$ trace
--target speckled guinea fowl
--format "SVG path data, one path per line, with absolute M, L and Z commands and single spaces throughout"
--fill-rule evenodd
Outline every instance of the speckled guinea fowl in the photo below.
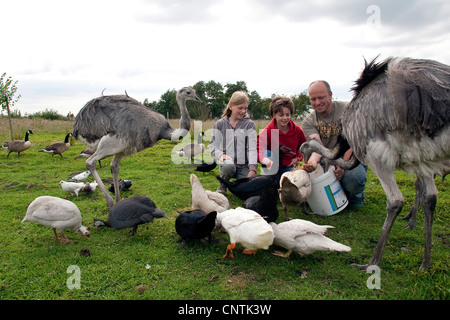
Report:
M 48 196 L 42 196 L 37 198 L 29 205 L 25 216 L 21 222 L 35 222 L 52 228 L 55 236 L 55 240 L 61 240 L 67 242 L 72 242 L 64 235 L 63 230 L 70 228 L 82 235 L 90 236 L 89 229 L 81 225 L 82 219 L 80 211 L 74 203 L 70 201 L 56 197 Z M 57 231 L 62 235 L 62 239 L 57 236 Z
M 117 202 L 111 209 L 107 221 L 99 219 L 95 219 L 94 222 L 95 227 L 104 226 L 111 227 L 117 230 L 128 228 L 132 228 L 129 234 L 131 236 L 135 234 L 139 225 L 142 224 L 152 222 L 154 218 L 164 218 L 168 219 L 164 211 L 157 208 L 155 202 L 148 197 L 142 196 L 134 196 Z

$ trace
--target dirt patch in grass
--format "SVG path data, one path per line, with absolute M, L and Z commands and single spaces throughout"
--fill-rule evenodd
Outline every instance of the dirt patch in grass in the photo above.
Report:
M 240 272 L 236 274 L 231 276 L 227 281 L 227 286 L 237 290 L 243 290 L 251 283 L 258 281 L 259 278 L 256 275 L 244 273 L 245 272 L 241 271 Z

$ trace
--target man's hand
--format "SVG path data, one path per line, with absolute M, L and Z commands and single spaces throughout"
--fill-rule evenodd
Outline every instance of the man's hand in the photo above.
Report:
M 335 164 L 334 167 L 335 165 L 336 170 L 334 170 L 334 173 L 337 179 L 340 180 L 343 178 L 344 174 L 344 169 L 341 168 Z
M 313 162 L 309 161 L 311 162 L 305 163 L 303 164 L 302 169 L 309 173 L 310 173 L 316 170 L 317 166 L 317 163 Z

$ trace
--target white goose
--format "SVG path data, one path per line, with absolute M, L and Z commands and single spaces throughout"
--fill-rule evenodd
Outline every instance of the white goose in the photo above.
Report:
M 279 197 L 284 209 L 285 213 L 285 219 L 289 220 L 287 209 L 287 205 L 299 205 L 303 204 L 303 212 L 307 213 L 306 212 L 305 204 L 307 199 L 310 195 L 312 190 L 311 180 L 310 176 L 307 172 L 302 169 L 297 169 L 283 173 L 280 179 Z
M 26 215 L 22 221 L 23 222 L 29 221 L 52 227 L 55 236 L 55 240 L 61 240 L 67 242 L 71 242 L 63 233 L 64 230 L 70 228 L 77 232 L 81 233 L 82 236 L 90 236 L 89 230 L 85 227 L 81 225 L 81 214 L 77 206 L 73 202 L 60 198 L 49 196 L 42 196 L 35 199 L 28 207 Z M 61 233 L 62 239 L 57 236 L 57 231 Z
M 214 211 L 221 212 L 229 209 L 230 207 L 228 199 L 221 193 L 215 192 L 209 190 L 205 190 L 198 178 L 195 174 L 190 174 L 190 181 L 192 188 L 192 205 L 193 209 L 200 209 L 208 213 Z
M 327 229 L 335 227 L 327 225 L 318 225 L 306 220 L 296 219 L 283 222 L 279 224 L 271 223 L 275 237 L 273 244 L 289 250 L 285 254 L 275 250 L 274 254 L 286 258 L 288 258 L 293 251 L 295 251 L 301 255 L 308 255 L 318 251 L 340 251 L 347 252 L 351 251 L 351 248 L 347 246 L 332 240 L 324 235 Z
M 227 247 L 226 253 L 223 257 L 234 258 L 233 250 L 236 246 L 236 243 L 240 243 L 245 249 L 242 253 L 247 254 L 256 254 L 258 249 L 263 249 L 267 250 L 274 240 L 274 233 L 272 227 L 255 211 L 239 207 L 235 208 L 237 209 L 231 209 L 218 213 L 216 219 L 216 227 L 218 228 L 223 227 L 230 237 L 230 243 Z

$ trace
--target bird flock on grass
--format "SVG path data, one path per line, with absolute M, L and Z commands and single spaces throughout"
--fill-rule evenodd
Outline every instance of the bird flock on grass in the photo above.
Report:
M 428 175 L 439 174 L 444 178 L 449 171 L 450 148 L 441 141 L 448 141 L 450 130 L 449 94 L 450 70 L 448 66 L 425 60 L 400 59 L 391 59 L 379 64 L 367 64 L 354 90 L 355 95 L 343 116 L 344 136 L 354 151 L 354 157 L 345 163 L 335 160 L 342 167 L 349 168 L 360 160 L 365 161 L 390 189 L 386 189 L 388 200 L 388 215 L 377 247 L 369 265 L 379 265 L 391 225 L 399 211 L 394 211 L 395 182 L 377 169 L 389 166 L 389 170 L 399 168 L 417 174 L 416 191 L 416 202 L 407 218 L 413 228 L 418 205 L 423 205 L 426 216 L 426 234 L 425 255 L 422 267 L 430 265 L 430 237 L 435 198 L 435 185 Z M 288 258 L 293 251 L 302 256 L 321 251 L 349 252 L 352 248 L 325 236 L 326 231 L 335 227 L 328 225 L 318 225 L 308 220 L 292 219 L 287 215 L 287 206 L 302 206 L 305 213 L 305 202 L 311 192 L 311 175 L 300 168 L 287 173 L 277 172 L 271 175 L 259 175 L 230 182 L 217 177 L 219 181 L 225 184 L 230 192 L 243 201 L 242 205 L 232 209 L 226 195 L 204 189 L 198 176 L 191 174 L 192 209 L 181 211 L 175 219 L 175 232 L 185 241 L 197 239 L 211 243 L 213 230 L 225 232 L 230 238 L 223 258 L 234 258 L 237 244 L 242 246 L 244 254 L 254 255 L 260 249 L 267 250 L 273 245 L 284 248 L 287 252 L 273 251 L 274 255 Z M 159 139 L 180 140 L 191 127 L 185 101 L 190 100 L 201 102 L 192 88 L 186 87 L 176 92 L 181 114 L 179 130 L 171 128 L 163 116 L 145 107 L 127 95 L 102 97 L 89 101 L 76 117 L 73 136 L 88 147 L 76 158 L 85 157 L 87 170 L 60 182 L 62 190 L 78 197 L 80 191 L 94 193 L 97 186 L 102 190 L 108 209 L 108 220 L 95 219 L 94 225 L 96 229 L 102 226 L 118 230 L 131 227 L 130 236 L 135 234 L 139 225 L 151 222 L 156 218 L 168 218 L 149 197 L 139 195 L 121 200 L 118 176 L 120 160 L 124 157 L 153 146 Z M 81 224 L 81 213 L 72 201 L 50 196 L 42 196 L 35 199 L 28 207 L 23 222 L 31 221 L 52 227 L 56 240 L 69 241 L 62 231 L 69 228 L 84 235 L 90 236 L 90 231 Z M 426 143 L 433 145 L 433 150 L 423 162 L 418 164 L 405 157 L 393 165 L 387 154 L 380 156 L 379 152 L 392 152 L 391 157 L 396 157 L 389 143 L 398 145 L 398 141 L 383 139 L 383 126 L 396 133 L 395 140 L 404 141 L 401 135 L 405 132 L 417 132 L 426 137 Z M 372 99 L 384 107 L 397 108 L 393 115 L 406 112 L 407 123 L 391 122 L 386 123 L 382 118 L 368 116 L 362 106 L 374 106 L 363 99 Z M 115 200 L 108 193 L 96 169 L 96 162 L 110 156 Z M 312 151 L 320 153 L 327 159 L 336 160 L 336 150 L 327 150 L 312 140 L 300 148 L 306 160 Z M 15 152 L 20 153 L 30 148 L 29 134 L 34 134 L 28 129 L 24 140 L 14 140 L 1 146 L 9 152 Z M 70 132 L 63 141 L 54 143 L 39 151 L 61 156 L 70 146 Z M 198 141 L 178 150 L 179 155 L 191 158 L 205 151 L 200 134 Z M 388 83 L 388 91 L 379 99 L 370 96 L 382 87 L 372 87 L 371 83 L 375 78 L 380 83 Z M 204 173 L 214 170 L 217 162 L 199 164 L 195 171 Z M 386 144 L 385 148 L 372 148 L 368 143 L 356 145 L 358 138 Z M 411 157 L 427 151 L 418 150 L 420 143 L 408 145 Z M 285 215 L 285 221 L 278 223 L 278 200 L 282 205 Z M 291 152 L 286 146 L 280 146 L 280 154 Z M 425 113 L 420 113 L 423 103 L 429 108 Z M 91 174 L 96 182 L 84 182 Z M 124 126 L 124 121 L 131 122 L 132 126 Z M 409 125 L 414 131 L 405 130 Z M 419 134 L 412 138 L 419 139 Z

